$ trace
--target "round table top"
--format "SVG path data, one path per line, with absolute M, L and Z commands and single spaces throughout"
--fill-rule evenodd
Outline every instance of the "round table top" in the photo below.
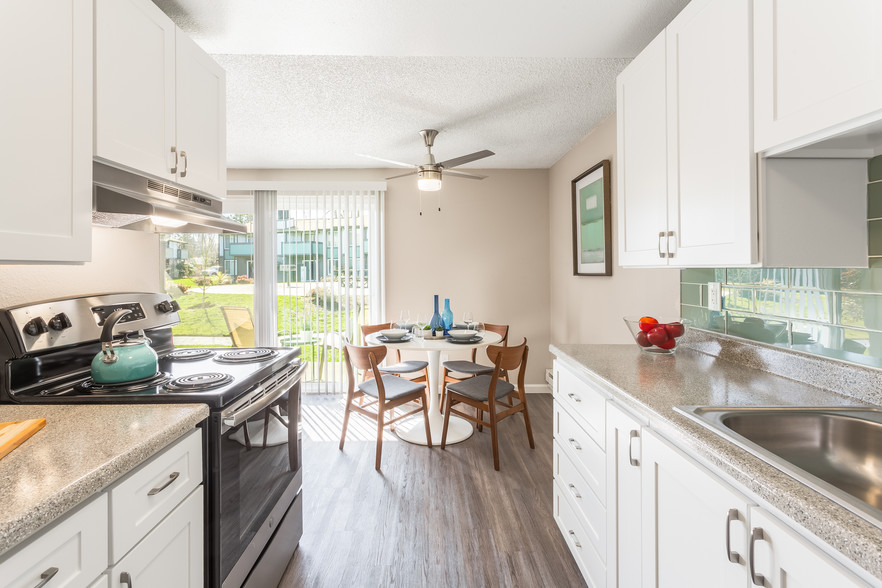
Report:
M 479 348 L 498 343 L 502 340 L 502 335 L 491 331 L 485 331 L 482 336 L 482 340 L 475 343 L 453 343 L 443 336 L 429 337 L 420 340 L 412 335 L 410 340 L 396 343 L 390 342 L 378 341 L 379 333 L 375 333 L 368 335 L 365 339 L 369 344 L 390 346 L 400 350 L 450 350 Z

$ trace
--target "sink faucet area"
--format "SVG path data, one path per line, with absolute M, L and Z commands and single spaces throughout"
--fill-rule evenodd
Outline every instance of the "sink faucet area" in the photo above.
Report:
M 882 409 L 866 407 L 743 407 L 677 406 L 675 410 L 725 438 L 877 525 L 882 524 Z

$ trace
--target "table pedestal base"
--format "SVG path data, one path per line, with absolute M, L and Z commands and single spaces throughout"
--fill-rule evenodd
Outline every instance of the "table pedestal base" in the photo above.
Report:
M 408 442 L 421 445 L 426 445 L 426 436 L 423 418 L 422 414 L 417 414 L 412 417 L 404 420 L 396 424 L 395 434 L 401 439 Z M 459 417 L 451 416 L 448 427 L 447 444 L 459 443 L 469 438 L 473 433 L 474 428 L 470 422 Z M 434 410 L 429 419 L 433 446 L 440 447 L 443 428 L 443 415 Z

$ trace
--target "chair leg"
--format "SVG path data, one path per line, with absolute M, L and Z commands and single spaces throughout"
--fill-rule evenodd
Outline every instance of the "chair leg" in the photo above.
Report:
M 445 400 L 447 395 L 446 392 L 447 378 L 449 371 L 447 368 L 444 368 L 442 373 L 441 384 L 442 388 L 440 392 L 439 412 L 444 413 L 445 411 Z M 427 381 L 428 383 L 428 376 Z
M 351 397 L 347 399 L 346 409 L 345 407 L 344 416 L 341 437 L 339 445 L 339 450 L 343 451 L 350 413 L 350 404 L 352 400 Z
M 492 452 L 493 450 L 494 469 L 499 472 L 499 455 L 497 431 L 497 423 L 495 419 L 495 415 L 491 413 L 490 421 Z
M 425 395 L 424 395 L 421 402 L 422 406 L 425 428 L 426 432 L 427 446 L 431 448 L 432 446 L 432 440 L 431 431 L 429 423 L 429 418 L 428 405 L 426 401 Z
M 535 449 L 535 446 L 531 426 L 527 407 L 526 403 L 523 403 L 523 416 L 527 432 L 529 443 L 531 449 Z
M 450 412 L 451 404 L 451 397 L 448 395 L 446 399 L 446 404 L 444 408 L 444 417 L 442 433 L 441 444 L 441 449 L 444 450 L 446 446 L 446 440 L 448 429 Z
M 476 424 L 476 429 L 477 427 L 478 432 L 482 432 L 484 426 L 480 423 L 483 419 L 483 410 L 479 409 L 476 409 L 476 417 L 479 422 Z
M 382 407 L 378 407 L 377 424 L 377 435 L 376 460 L 375 469 L 379 471 L 381 462 L 384 420 L 385 413 L 382 409 Z

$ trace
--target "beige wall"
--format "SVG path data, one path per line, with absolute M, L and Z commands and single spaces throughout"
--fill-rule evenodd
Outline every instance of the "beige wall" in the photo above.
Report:
M 159 236 L 153 233 L 93 227 L 92 232 L 92 262 L 81 264 L 50 264 L 0 265 L 0 307 L 4 307 L 54 298 L 118 291 L 163 291 Z
M 510 341 L 517 344 L 523 336 L 529 340 L 530 350 L 526 380 L 528 384 L 544 384 L 544 369 L 551 366 L 548 324 L 549 292 L 548 251 L 548 170 L 468 170 L 489 176 L 483 181 L 445 177 L 439 213 L 437 194 L 423 194 L 423 216 L 419 215 L 419 195 L 414 177 L 389 181 L 386 197 L 386 319 L 396 319 L 402 309 L 424 312 L 431 316 L 433 295 L 450 298 L 454 318 L 459 320 L 467 309 L 483 321 L 510 325 Z M 229 170 L 229 180 L 356 181 L 380 180 L 402 170 L 380 169 L 354 170 Z
M 553 343 L 626 343 L 632 340 L 621 318 L 626 315 L 652 315 L 666 317 L 679 316 L 679 271 L 675 269 L 624 269 L 617 267 L 616 200 L 616 118 L 612 115 L 553 166 L 549 171 L 549 236 L 551 301 L 550 312 L 550 336 Z M 611 161 L 611 178 L 613 209 L 613 275 L 608 277 L 586 276 L 574 276 L 572 268 L 572 228 L 571 181 L 604 158 Z

